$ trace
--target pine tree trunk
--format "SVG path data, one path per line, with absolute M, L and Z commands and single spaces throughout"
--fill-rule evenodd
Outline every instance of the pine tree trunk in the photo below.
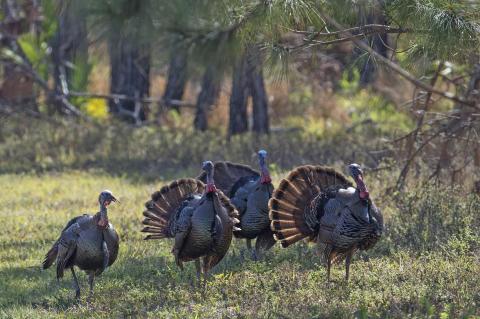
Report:
M 257 133 L 265 134 L 269 133 L 268 99 L 265 88 L 260 53 L 258 49 L 253 49 L 249 55 L 248 64 L 248 77 L 249 91 L 252 97 L 253 113 L 253 131 Z
M 378 0 L 373 7 L 368 7 L 367 10 L 359 10 L 359 16 L 360 24 L 364 25 L 367 24 L 375 24 L 386 25 L 387 23 L 385 13 L 385 4 L 384 0 Z M 377 73 L 377 65 L 369 56 L 360 70 L 360 85 L 367 85 L 375 81 Z M 382 56 L 387 57 L 388 49 L 387 47 L 388 43 L 388 36 L 385 32 L 384 34 L 380 34 L 369 37 L 367 37 L 365 41 L 377 52 L 381 54 Z
M 232 77 L 232 84 L 230 100 L 229 123 L 228 135 L 229 137 L 234 135 L 243 133 L 248 131 L 247 105 L 248 99 L 248 69 L 246 56 L 241 60 L 235 68 Z
M 169 66 L 167 82 L 165 92 L 163 98 L 165 107 L 169 109 L 173 109 L 179 112 L 179 106 L 175 105 L 170 102 L 172 100 L 182 100 L 186 84 L 187 78 L 187 55 L 185 49 L 179 49 L 172 54 Z
M 58 18 L 58 29 L 51 43 L 52 49 L 52 57 L 54 68 L 54 82 L 56 93 L 65 95 L 68 94 L 72 85 L 71 81 L 74 71 L 71 66 L 72 65 L 79 67 L 86 67 L 88 59 L 88 50 L 87 29 L 85 15 L 80 13 L 78 3 L 74 1 L 72 2 L 68 1 L 59 5 L 61 6 Z M 56 102 L 56 111 L 64 114 L 64 107 Z
M 150 53 L 148 47 L 136 45 L 131 39 L 119 38 L 111 40 L 109 47 L 110 63 L 111 67 L 110 82 L 110 92 L 113 94 L 120 94 L 137 99 L 143 98 L 149 95 L 149 91 L 150 83 L 149 79 L 150 71 Z M 109 103 L 110 112 L 127 121 L 138 124 L 146 120 L 147 116 L 145 106 L 140 101 L 124 100 L 111 100 Z
M 203 75 L 201 90 L 197 98 L 195 119 L 194 120 L 194 126 L 196 130 L 202 131 L 206 131 L 208 128 L 208 111 L 211 106 L 214 105 L 218 97 L 220 87 L 218 79 L 214 72 L 214 66 L 209 66 L 205 72 L 204 77 Z

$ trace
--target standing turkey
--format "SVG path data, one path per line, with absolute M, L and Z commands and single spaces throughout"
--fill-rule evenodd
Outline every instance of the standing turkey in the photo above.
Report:
M 237 209 L 240 215 L 240 226 L 241 230 L 233 232 L 236 238 L 246 238 L 247 247 L 252 253 L 252 258 L 256 260 L 261 251 L 265 251 L 271 248 L 275 243 L 272 232 L 270 228 L 270 220 L 268 214 L 268 202 L 272 195 L 273 187 L 266 161 L 267 153 L 265 150 L 259 150 L 258 155 L 260 173 L 248 166 L 226 162 L 215 162 L 215 183 L 222 191 L 230 197 L 232 203 Z M 255 250 L 252 250 L 251 244 L 251 240 L 256 238 Z M 205 181 L 206 177 L 205 172 L 198 177 L 199 180 Z
M 58 280 L 64 276 L 64 270 L 70 268 L 73 276 L 76 298 L 80 298 L 80 287 L 75 273 L 74 266 L 78 267 L 89 275 L 90 297 L 93 293 L 94 277 L 99 276 L 107 267 L 112 265 L 117 258 L 119 246 L 119 238 L 117 233 L 112 225 L 108 220 L 107 207 L 111 202 L 116 202 L 117 200 L 108 189 L 100 193 L 99 198 L 100 211 L 94 215 L 85 214 L 74 218 L 70 220 L 62 232 L 59 238 L 45 256 L 43 263 L 43 269 L 48 269 L 56 260 L 56 275 Z
M 174 181 L 153 194 L 150 201 L 145 204 L 147 210 L 143 213 L 145 217 L 143 224 L 148 226 L 141 231 L 149 234 L 144 240 L 170 238 L 174 238 L 174 246 L 172 252 L 179 267 L 183 269 L 182 263 L 195 260 L 198 280 L 203 270 L 205 279 L 209 270 L 220 262 L 230 247 L 234 225 L 238 223 L 238 213 L 228 198 L 221 191 L 216 189 L 214 181 L 214 167 L 212 162 L 206 160 L 202 167 L 207 177 L 206 185 L 199 180 L 191 179 L 182 179 Z M 203 268 L 200 264 L 200 260 L 203 256 Z
M 383 218 L 380 211 L 373 203 L 363 179 L 363 174 L 359 164 L 352 164 L 348 166 L 350 174 L 356 183 L 355 189 L 346 177 L 332 169 L 320 166 L 301 166 L 290 172 L 287 178 L 282 180 L 279 186 L 275 191 L 269 203 L 271 223 L 271 227 L 275 234 L 276 240 L 280 241 L 284 248 L 302 239 L 307 238 L 318 243 L 322 256 L 327 264 L 327 277 L 330 281 L 330 269 L 332 263 L 338 263 L 345 259 L 346 263 L 346 281 L 349 277 L 349 269 L 352 255 L 358 250 L 366 250 L 374 246 L 381 236 L 383 228 Z

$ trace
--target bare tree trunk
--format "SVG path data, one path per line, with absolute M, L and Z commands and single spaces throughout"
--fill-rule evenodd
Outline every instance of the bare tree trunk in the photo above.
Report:
M 78 2 L 74 1 L 67 1 L 59 5 L 58 24 L 58 29 L 52 41 L 52 58 L 54 66 L 54 79 L 55 91 L 59 94 L 67 95 L 72 85 L 72 77 L 75 71 L 72 66 L 80 68 L 87 67 L 88 57 L 88 45 L 86 19 Z M 63 106 L 57 101 L 56 110 L 62 113 L 64 112 Z M 84 88 L 74 88 L 78 90 Z
M 385 4 L 384 0 L 378 0 L 373 7 L 361 8 L 359 15 L 360 24 L 375 24 L 386 25 L 387 23 L 385 13 Z M 377 66 L 371 57 L 368 57 L 360 70 L 360 85 L 367 85 L 375 81 L 377 73 Z M 379 34 L 369 37 L 365 40 L 373 49 L 384 57 L 387 57 L 388 49 L 387 47 L 388 43 L 388 36 L 385 32 L 384 34 Z
M 202 80 L 202 85 L 201 90 L 197 98 L 195 119 L 194 120 L 194 126 L 196 130 L 202 131 L 206 131 L 208 128 L 208 112 L 210 107 L 215 104 L 219 94 L 220 88 L 219 81 L 212 65 L 206 68 L 206 70 Z
M 251 53 L 248 56 L 248 79 L 249 91 L 252 97 L 253 111 L 253 131 L 257 133 L 266 134 L 270 133 L 269 132 L 268 99 L 264 83 L 261 58 L 260 53 L 258 49 L 252 49 Z
M 166 108 L 173 109 L 179 112 L 179 106 L 173 104 L 169 102 L 172 100 L 182 100 L 186 84 L 187 78 L 187 53 L 185 49 L 179 48 L 180 49 L 173 51 L 170 61 L 168 73 L 168 77 L 165 92 L 163 98 Z
M 240 134 L 248 131 L 247 105 L 248 99 L 248 62 L 246 57 L 243 57 L 234 70 L 232 78 L 232 84 L 230 100 L 229 122 L 228 137 L 232 136 L 236 134 Z
M 253 131 L 257 133 L 269 133 L 268 100 L 265 88 L 262 69 L 262 62 L 260 52 L 257 47 L 250 47 L 247 51 L 234 70 L 232 81 L 232 90 L 230 100 L 230 109 L 229 136 L 243 133 L 248 131 L 248 115 L 247 110 L 248 98 L 251 94 L 252 102 Z
M 136 98 L 142 98 L 148 96 L 150 84 L 149 78 L 150 72 L 150 54 L 148 46 L 140 46 L 130 39 L 122 38 L 112 39 L 109 46 L 110 64 L 111 66 L 110 93 L 115 94 L 122 94 Z M 147 115 L 147 111 L 144 105 L 140 102 L 125 100 L 111 100 L 109 103 L 110 112 L 127 121 L 138 124 L 146 120 Z

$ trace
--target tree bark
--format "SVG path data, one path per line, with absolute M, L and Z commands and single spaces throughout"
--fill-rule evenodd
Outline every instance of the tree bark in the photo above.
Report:
M 78 2 L 74 1 L 68 1 L 60 4 L 58 19 L 58 29 L 51 43 L 52 49 L 52 58 L 54 66 L 54 82 L 55 90 L 58 94 L 67 95 L 72 87 L 72 80 L 75 69 L 71 66 L 75 66 L 78 68 L 87 67 L 88 59 L 88 50 L 87 29 L 85 15 L 81 13 L 81 9 Z M 56 112 L 65 113 L 63 106 L 56 102 Z M 77 88 L 74 90 L 83 90 L 84 88 Z
M 373 24 L 386 25 L 387 23 L 385 13 L 385 5 L 384 0 L 378 0 L 372 8 L 368 7 L 367 10 L 363 9 L 359 10 L 360 14 L 359 20 L 362 25 L 369 24 Z M 364 86 L 369 84 L 375 81 L 377 73 L 377 66 L 372 58 L 369 56 L 361 67 L 360 70 L 360 84 Z M 388 35 L 386 32 L 381 34 L 377 34 L 373 36 L 367 37 L 364 41 L 374 49 L 378 53 L 387 58 L 388 48 L 387 49 L 388 41 Z
M 169 66 L 167 82 L 163 98 L 165 107 L 169 109 L 173 109 L 179 112 L 179 106 L 173 104 L 169 102 L 172 100 L 182 100 L 186 84 L 187 78 L 187 52 L 183 49 L 179 49 L 174 51 L 171 57 Z
M 140 46 L 130 39 L 124 38 L 118 38 L 111 41 L 109 47 L 110 63 L 111 67 L 110 82 L 110 94 L 122 94 L 137 98 L 142 98 L 149 95 L 150 79 L 149 81 L 150 69 L 150 54 L 148 45 Z M 127 121 L 137 124 L 139 124 L 147 119 L 147 111 L 144 104 L 138 101 L 120 100 L 113 100 L 109 102 L 110 112 Z
M 247 103 L 248 101 L 248 62 L 246 57 L 244 56 L 235 67 L 232 78 L 232 84 L 230 100 L 229 123 L 228 135 L 229 137 L 234 135 L 243 133 L 248 131 Z
M 194 120 L 194 126 L 196 130 L 202 131 L 206 131 L 208 128 L 208 112 L 210 107 L 215 104 L 219 94 L 220 88 L 219 81 L 216 74 L 215 75 L 214 66 L 210 65 L 206 70 L 203 77 L 202 82 L 201 90 L 197 98 L 195 119 Z
M 247 111 L 248 97 L 252 96 L 252 111 L 253 125 L 252 130 L 257 133 L 269 133 L 268 99 L 265 88 L 262 69 L 262 62 L 260 52 L 257 47 L 250 47 L 246 52 L 244 56 L 239 62 L 234 71 L 232 79 L 232 90 L 230 100 L 230 109 L 229 136 L 243 133 L 248 131 L 248 115 Z
M 249 91 L 252 97 L 253 113 L 252 111 L 253 119 L 253 126 L 252 128 L 254 132 L 262 134 L 268 134 L 269 132 L 268 100 L 265 88 L 263 75 L 261 58 L 259 50 L 255 49 L 249 54 L 248 65 L 248 77 Z

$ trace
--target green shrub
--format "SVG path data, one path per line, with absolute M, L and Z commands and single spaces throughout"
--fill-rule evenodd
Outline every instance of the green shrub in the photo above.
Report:
M 391 202 L 398 206 L 398 211 L 390 218 L 387 235 L 394 247 L 408 248 L 419 253 L 426 251 L 443 250 L 446 254 L 471 253 L 478 250 L 480 246 L 480 198 L 474 195 L 465 196 L 460 189 L 425 185 L 404 192 Z

